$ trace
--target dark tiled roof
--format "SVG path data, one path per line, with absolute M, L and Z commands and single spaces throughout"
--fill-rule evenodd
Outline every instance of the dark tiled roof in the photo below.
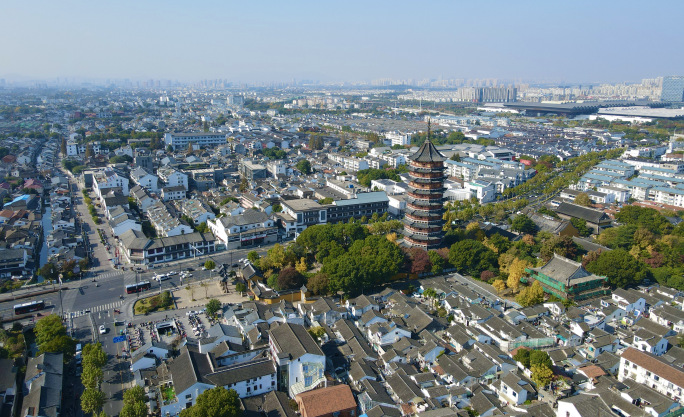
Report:
M 611 219 L 602 211 L 593 209 L 574 204 L 562 202 L 555 210 L 558 213 L 572 217 L 582 219 L 594 224 L 598 224 L 602 222 L 608 221 Z
M 274 342 L 279 352 L 287 354 L 292 358 L 298 358 L 308 353 L 315 355 L 324 356 L 324 354 L 319 346 L 303 326 L 295 324 L 285 323 L 276 327 L 272 327 L 269 332 L 271 338 Z
M 410 160 L 418 162 L 444 162 L 447 158 L 439 152 L 430 140 L 426 140 L 416 153 L 415 153 L 409 157 Z

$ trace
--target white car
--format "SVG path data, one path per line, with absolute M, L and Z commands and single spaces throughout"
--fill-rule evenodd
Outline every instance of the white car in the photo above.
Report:
M 101 334 L 105 334 L 107 331 L 106 327 L 104 325 L 100 325 L 99 328 L 99 333 Z

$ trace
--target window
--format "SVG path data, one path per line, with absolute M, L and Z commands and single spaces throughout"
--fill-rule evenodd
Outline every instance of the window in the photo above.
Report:
M 651 372 L 647 371 L 646 374 L 649 378 L 651 376 Z
M 654 374 L 654 379 L 655 381 L 659 381 L 659 376 L 655 375 Z
M 311 385 L 313 381 L 312 382 L 312 377 L 310 376 L 306 376 L 305 379 L 305 386 L 309 386 Z

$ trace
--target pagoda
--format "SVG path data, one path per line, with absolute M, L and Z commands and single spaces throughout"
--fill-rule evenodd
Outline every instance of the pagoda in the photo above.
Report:
M 404 221 L 404 242 L 411 247 L 419 247 L 427 250 L 439 248 L 442 242 L 444 221 L 443 216 L 444 182 L 446 178 L 444 163 L 446 157 L 439 152 L 430 140 L 430 124 L 428 121 L 428 129 L 427 138 L 418 151 L 409 157 L 409 173 L 410 179 L 407 198 L 406 213 Z

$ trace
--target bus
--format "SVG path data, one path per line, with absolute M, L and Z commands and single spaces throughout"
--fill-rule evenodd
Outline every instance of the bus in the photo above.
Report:
M 43 310 L 45 307 L 45 302 L 42 300 L 33 301 L 16 305 L 14 307 L 14 311 L 15 315 L 27 314 L 36 311 Z
M 136 284 L 128 285 L 126 286 L 126 290 L 127 294 L 130 294 L 148 290 L 152 287 L 149 281 L 145 281 Z

